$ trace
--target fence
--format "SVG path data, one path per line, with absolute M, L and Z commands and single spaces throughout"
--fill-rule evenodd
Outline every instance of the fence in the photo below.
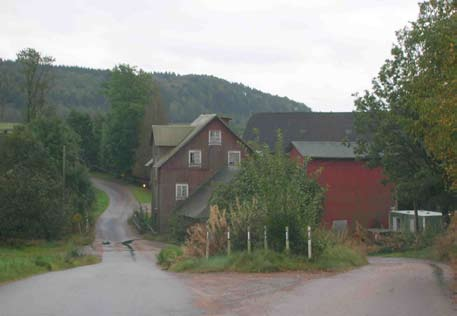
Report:
M 307 228 L 307 255 L 308 259 L 312 259 L 312 247 L 311 228 L 309 225 Z M 208 224 L 206 227 L 206 232 L 205 255 L 208 260 L 210 254 L 211 234 Z M 246 240 L 247 246 L 246 246 L 248 254 L 252 252 L 251 237 L 251 231 L 249 225 L 247 228 Z M 227 228 L 226 237 L 227 242 L 226 249 L 227 255 L 230 256 L 231 254 L 231 238 L 230 227 Z M 288 254 L 290 252 L 289 233 L 289 228 L 287 225 L 284 230 L 285 234 L 285 250 Z M 268 237 L 267 226 L 264 226 L 263 241 L 263 246 L 264 250 L 268 250 Z

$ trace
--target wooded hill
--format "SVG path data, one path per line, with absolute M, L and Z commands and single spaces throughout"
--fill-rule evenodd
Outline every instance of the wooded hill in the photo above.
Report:
M 169 122 L 189 122 L 202 113 L 216 113 L 228 115 L 233 118 L 234 126 L 238 129 L 244 128 L 245 124 L 251 113 L 270 111 L 280 112 L 287 111 L 307 111 L 311 110 L 305 104 L 293 101 L 285 97 L 274 96 L 248 87 L 238 83 L 231 83 L 213 76 L 201 75 L 177 75 L 173 73 L 152 73 L 153 77 L 159 86 L 162 102 L 167 112 Z M 53 66 L 53 84 L 48 96 L 48 103 L 56 109 L 58 113 L 65 114 L 74 109 L 92 113 L 109 111 L 109 104 L 103 93 L 103 88 L 110 75 L 110 71 L 66 66 Z M 20 65 L 14 61 L 0 60 L 0 121 L 21 121 L 25 107 L 25 96 L 21 89 L 23 77 L 20 71 Z

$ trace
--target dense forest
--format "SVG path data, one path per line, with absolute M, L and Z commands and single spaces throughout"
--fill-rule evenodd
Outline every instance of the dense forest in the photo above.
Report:
M 251 113 L 266 111 L 309 111 L 309 107 L 304 104 L 293 101 L 285 97 L 274 96 L 248 87 L 238 83 L 231 83 L 213 76 L 201 75 L 177 75 L 173 73 L 153 73 L 152 75 L 159 89 L 161 98 L 168 116 L 168 120 L 172 122 L 189 122 L 202 113 L 216 113 L 228 115 L 233 118 L 234 126 L 238 129 L 242 129 Z M 98 70 L 78 67 L 60 66 L 52 66 L 53 82 L 47 98 L 50 105 L 54 107 L 59 114 L 67 114 L 71 109 L 92 113 L 109 111 L 109 104 L 103 93 L 103 89 L 111 74 L 110 70 Z M 25 96 L 21 89 L 23 78 L 20 72 L 20 65 L 14 61 L 0 60 L 0 121 L 22 121 L 25 108 Z

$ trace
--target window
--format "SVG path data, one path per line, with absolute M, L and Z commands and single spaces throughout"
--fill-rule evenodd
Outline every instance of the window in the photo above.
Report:
M 201 167 L 201 150 L 189 150 L 189 166 L 192 167 Z
M 210 130 L 209 133 L 209 145 L 221 145 L 222 142 L 221 137 L 221 131 L 219 130 Z
M 176 200 L 185 200 L 188 196 L 189 191 L 188 190 L 188 184 L 176 184 Z
M 241 154 L 240 151 L 228 151 L 228 166 L 232 167 L 236 167 L 240 165 L 241 158 Z

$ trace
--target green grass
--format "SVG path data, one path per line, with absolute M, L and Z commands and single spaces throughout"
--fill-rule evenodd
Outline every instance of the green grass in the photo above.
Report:
M 152 199 L 152 193 L 147 188 L 143 188 L 140 184 L 136 184 L 117 178 L 109 174 L 98 172 L 91 172 L 91 176 L 104 180 L 118 183 L 128 188 L 134 196 L 138 202 L 144 204 L 151 203 Z
M 93 208 L 91 211 L 94 221 L 95 222 L 98 217 L 108 208 L 109 204 L 109 196 L 103 191 L 99 189 L 95 188 L 95 194 L 96 200 L 94 204 Z
M 7 130 L 14 128 L 14 126 L 19 125 L 21 124 L 19 123 L 14 123 L 0 122 L 0 130 L 2 130 L 9 129 Z
M 374 254 L 374 256 L 390 257 L 399 258 L 412 258 L 430 260 L 434 260 L 438 261 L 439 259 L 437 254 L 434 248 L 432 247 L 425 247 L 427 248 L 417 249 L 412 249 L 404 251 L 399 252 L 385 253 Z
M 0 246 L 0 283 L 16 280 L 33 275 L 50 271 L 54 271 L 71 268 L 84 265 L 92 264 L 100 262 L 100 258 L 96 256 L 78 256 L 75 246 L 74 241 L 70 239 L 67 241 L 51 242 L 39 241 L 32 244 L 14 247 L 8 246 Z
M 77 252 L 77 247 L 91 244 L 95 237 L 95 223 L 99 216 L 105 211 L 109 204 L 109 197 L 105 192 L 95 188 L 96 200 L 90 213 L 91 215 L 92 228 L 90 233 L 86 235 L 75 234 L 65 241 L 48 242 L 44 241 L 37 241 L 27 242 L 23 245 L 15 246 L 0 246 L 0 283 L 16 280 L 36 274 L 53 271 L 71 268 L 100 262 L 100 258 L 96 256 L 79 256 Z
M 255 251 L 250 254 L 246 252 L 235 252 L 230 256 L 224 255 L 212 256 L 208 259 L 204 258 L 184 258 L 180 256 L 176 246 L 164 248 L 158 256 L 159 263 L 163 267 L 175 272 L 221 272 L 225 271 L 242 272 L 269 272 L 292 271 L 340 271 L 349 269 L 367 264 L 366 258 L 358 252 L 345 246 L 339 245 L 328 247 L 318 259 L 310 261 L 304 257 L 289 254 L 263 250 Z

